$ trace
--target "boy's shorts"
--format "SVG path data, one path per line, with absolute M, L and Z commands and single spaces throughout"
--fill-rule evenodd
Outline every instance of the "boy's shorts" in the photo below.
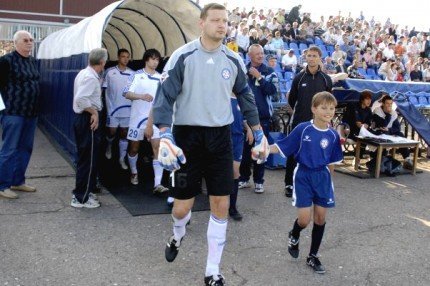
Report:
M 331 208 L 335 206 L 334 189 L 331 177 L 330 171 L 327 166 L 317 170 L 308 168 L 303 165 L 298 164 L 294 171 L 293 180 L 293 196 L 292 205 L 301 208 L 311 207 L 312 204 L 327 208 Z
M 233 160 L 237 162 L 241 162 L 242 158 L 244 141 L 244 137 L 243 133 L 239 134 L 232 134 L 234 133 L 231 134 L 232 140 L 233 156 Z
M 106 126 L 109 127 L 114 128 L 118 127 L 127 128 L 129 125 L 130 118 L 128 117 L 118 117 L 110 116 L 108 115 L 106 119 Z
M 144 131 L 146 127 L 146 122 L 139 127 L 134 127 L 130 126 L 128 130 L 127 137 L 128 140 L 133 141 L 140 141 L 144 139 Z M 156 139 L 160 138 L 160 132 L 158 128 L 154 125 L 153 126 L 153 135 L 151 139 Z

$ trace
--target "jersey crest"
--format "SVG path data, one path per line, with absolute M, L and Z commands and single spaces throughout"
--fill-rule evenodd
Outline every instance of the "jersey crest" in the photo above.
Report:
M 222 77 L 226 80 L 228 80 L 231 76 L 231 72 L 228 68 L 224 68 L 222 71 Z
M 320 142 L 320 146 L 324 149 L 326 149 L 329 143 L 327 139 L 325 138 L 323 138 Z

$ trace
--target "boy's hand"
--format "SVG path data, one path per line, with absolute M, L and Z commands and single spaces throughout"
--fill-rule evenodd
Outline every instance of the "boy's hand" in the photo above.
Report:
M 252 148 L 251 153 L 252 159 L 257 161 L 257 164 L 261 164 L 265 162 L 266 162 L 270 152 L 270 148 L 267 139 L 264 135 L 263 130 L 255 130 L 254 133 L 255 146 Z

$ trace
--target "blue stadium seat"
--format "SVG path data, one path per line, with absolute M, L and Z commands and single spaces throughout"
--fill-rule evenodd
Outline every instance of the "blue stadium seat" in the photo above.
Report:
M 291 42 L 289 46 L 290 49 L 299 50 L 299 48 L 297 44 L 298 43 L 292 42 Z
M 409 95 L 408 98 L 409 102 L 416 107 L 419 107 L 420 104 L 419 104 L 418 100 L 415 96 L 411 95 Z
M 324 42 L 319 37 L 315 37 L 314 43 L 318 46 L 320 45 L 324 45 Z
M 309 37 L 309 38 L 306 39 L 307 42 L 313 44 L 314 44 L 314 39 Z
M 289 48 L 289 46 L 287 42 L 284 42 L 283 46 L 284 48 L 284 50 L 288 50 Z
M 300 43 L 299 45 L 299 49 L 302 50 L 303 49 L 307 49 L 308 48 L 307 44 L 303 43 Z
M 288 81 L 292 81 L 294 77 L 294 73 L 290 71 L 286 71 L 284 75 L 285 80 Z

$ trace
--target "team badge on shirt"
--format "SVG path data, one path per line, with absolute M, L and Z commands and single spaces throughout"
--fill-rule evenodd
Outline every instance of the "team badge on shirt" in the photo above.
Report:
M 231 74 L 230 70 L 228 68 L 224 68 L 222 71 L 222 77 L 227 80 L 228 79 L 230 78 Z
M 324 138 L 324 140 L 323 138 L 320 142 L 320 146 L 324 149 L 327 148 L 328 144 L 329 144 L 328 140 Z

